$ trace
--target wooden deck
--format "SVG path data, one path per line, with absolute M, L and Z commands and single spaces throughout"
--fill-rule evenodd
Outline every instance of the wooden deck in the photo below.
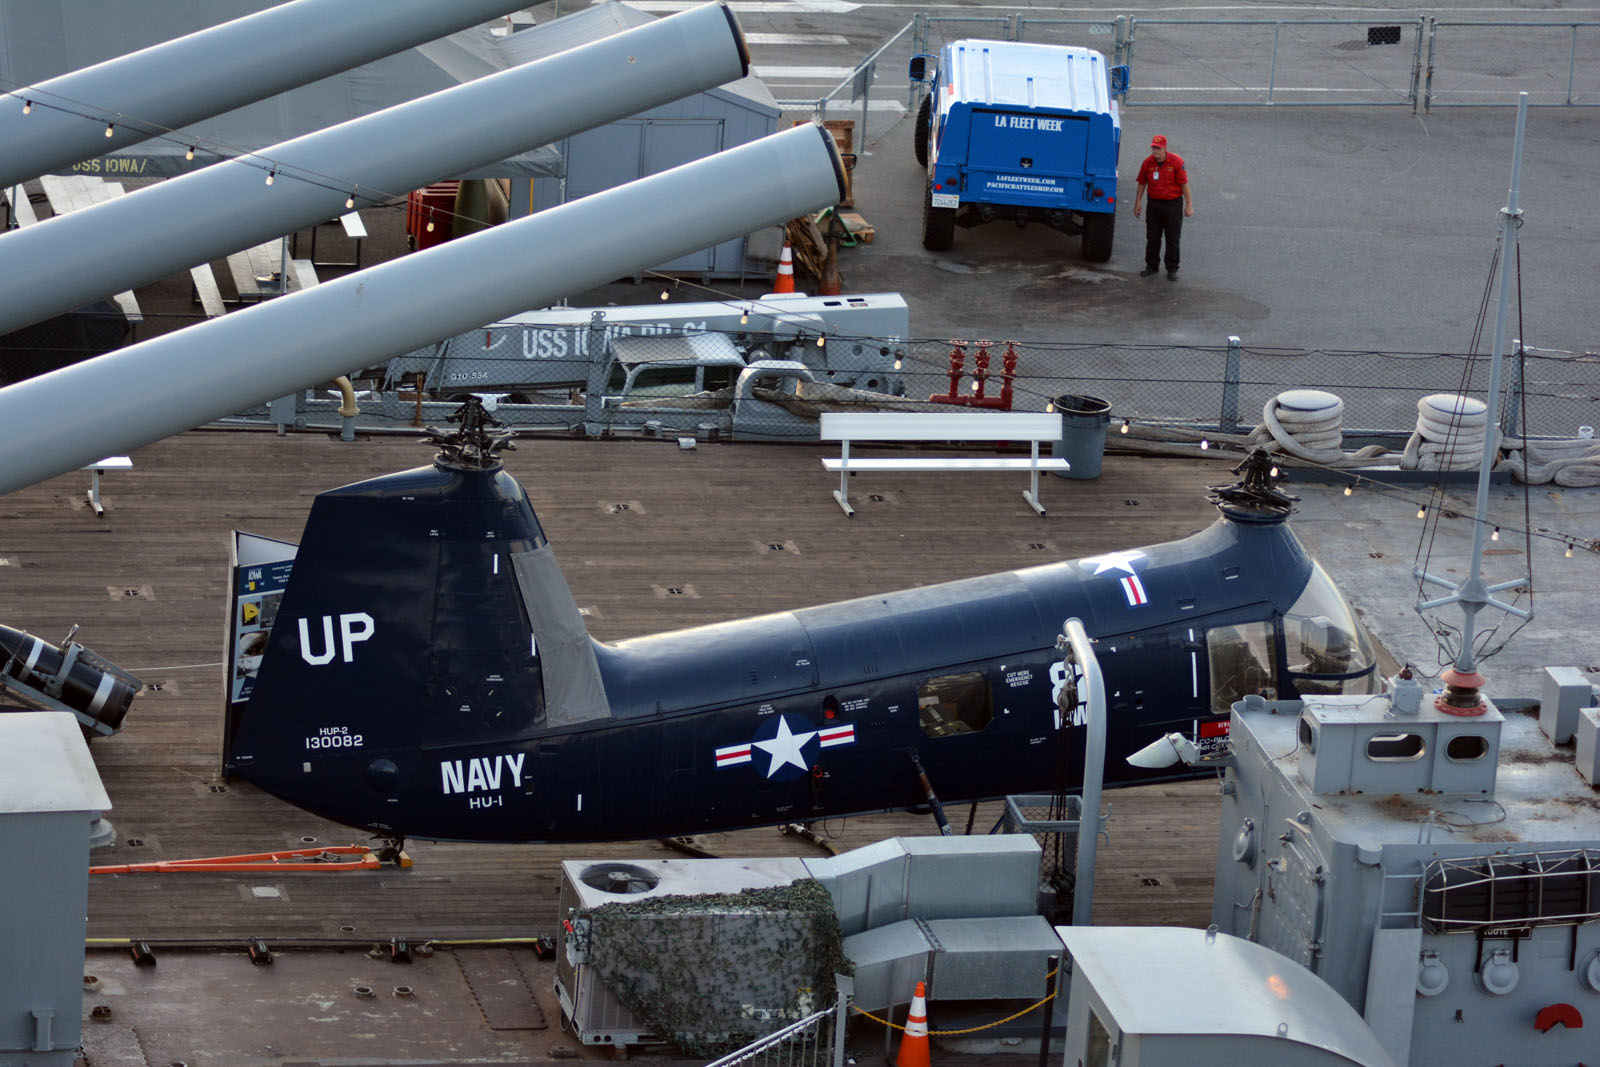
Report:
M 1021 498 L 1022 476 L 879 475 L 859 491 L 855 519 L 844 517 L 829 496 L 834 479 L 819 467 L 823 447 L 612 442 L 527 439 L 505 458 L 524 484 L 595 636 L 604 641 L 1177 538 L 1212 521 L 1204 486 L 1228 479 L 1216 463 L 1109 456 L 1098 481 L 1045 480 L 1043 520 Z M 72 623 L 82 624 L 79 640 L 153 686 L 136 700 L 123 733 L 91 748 L 112 801 L 120 843 L 93 860 L 112 863 L 356 842 L 358 836 L 242 785 L 222 786 L 217 778 L 227 534 L 232 528 L 297 541 L 312 497 L 320 490 L 430 461 L 432 451 L 414 438 L 383 435 L 343 444 L 323 434 L 188 433 L 136 451 L 133 471 L 103 478 L 106 517 L 98 520 L 83 501 L 89 473 L 80 471 L 0 499 L 0 620 L 58 642 Z M 656 841 L 597 846 L 484 846 L 413 843 L 414 868 L 340 874 L 96 876 L 90 885 L 90 936 L 236 945 L 250 936 L 282 942 L 527 936 L 554 932 L 560 859 L 665 855 Z M 1204 925 L 1208 921 L 1217 824 L 1212 781 L 1111 792 L 1110 842 L 1101 846 L 1096 918 L 1101 923 Z M 843 849 L 893 835 L 934 832 L 926 815 L 838 819 L 821 828 Z M 699 839 L 720 855 L 816 855 L 817 847 L 767 828 Z M 990 804 L 974 818 L 979 833 L 994 824 L 999 806 Z M 950 811 L 959 832 L 969 815 L 962 805 Z

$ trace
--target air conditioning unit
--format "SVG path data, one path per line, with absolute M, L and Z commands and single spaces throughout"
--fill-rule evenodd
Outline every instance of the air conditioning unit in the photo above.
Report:
M 748 944 L 752 929 L 783 933 L 783 915 L 733 904 L 725 896 L 750 889 L 777 889 L 809 877 L 804 862 L 796 858 L 602 861 L 569 860 L 562 863 L 556 985 L 557 996 L 577 1038 L 584 1044 L 621 1046 L 681 1040 L 685 1035 L 656 1033 L 622 1003 L 600 974 L 622 968 L 642 982 L 659 980 L 659 974 L 647 974 L 643 965 L 635 971 L 617 958 L 618 944 L 597 936 L 592 912 L 609 904 L 634 904 L 666 897 L 702 898 L 668 908 L 620 909 L 609 928 L 629 931 L 628 941 L 692 936 L 704 954 L 700 959 L 682 961 L 735 984 L 735 988 L 721 990 L 723 1001 L 739 1005 L 738 1013 L 723 1011 L 724 1021 L 732 1030 L 745 1026 L 760 1034 L 777 1028 L 790 1019 L 767 1017 L 775 1010 L 767 994 L 739 990 L 740 975 L 718 967 L 714 952 L 719 939 Z

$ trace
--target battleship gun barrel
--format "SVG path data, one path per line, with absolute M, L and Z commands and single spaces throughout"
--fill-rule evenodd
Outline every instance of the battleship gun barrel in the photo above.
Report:
M 0 493 L 14 490 L 318 382 L 654 264 L 835 203 L 844 195 L 844 167 L 829 133 L 809 124 L 284 297 L 0 389 L 0 422 L 9 459 L 0 466 Z
M 101 155 L 491 19 L 520 6 L 513 0 L 386 0 L 296 0 L 7 93 L 0 114 L 0 188 Z
M 724 4 L 708 4 L 573 49 L 326 129 L 0 237 L 0 334 L 320 222 L 429 184 L 748 74 L 748 50 L 736 21 Z

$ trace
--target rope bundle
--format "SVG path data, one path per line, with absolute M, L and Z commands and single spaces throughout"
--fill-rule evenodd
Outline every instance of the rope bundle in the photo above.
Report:
M 1487 404 L 1473 398 L 1448 394 L 1433 394 L 1418 401 L 1419 416 L 1416 428 L 1407 443 L 1400 464 L 1403 470 L 1472 470 L 1481 462 L 1488 425 Z M 1497 446 L 1500 432 L 1496 429 Z
M 1600 440 L 1581 438 L 1534 442 L 1510 439 L 1502 443 L 1508 454 L 1501 462 L 1501 468 L 1509 471 L 1519 480 L 1528 484 L 1555 484 L 1570 487 L 1587 487 L 1600 486 Z
M 1333 394 L 1315 390 L 1291 390 L 1273 397 L 1264 405 L 1261 423 L 1250 434 L 1249 443 L 1266 447 L 1269 451 L 1280 451 L 1309 462 L 1330 466 L 1359 465 L 1386 451 L 1378 446 L 1368 446 L 1354 453 L 1342 451 L 1342 423 L 1344 404 L 1341 398 Z

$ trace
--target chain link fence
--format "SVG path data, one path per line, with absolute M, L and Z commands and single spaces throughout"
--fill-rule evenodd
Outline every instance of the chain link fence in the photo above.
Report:
M 1528 91 L 1531 106 L 1600 106 L 1600 21 L 1539 19 L 1490 21 L 1421 14 L 1403 18 L 1378 12 L 1368 19 L 1334 18 L 1148 18 L 1122 14 L 1086 19 L 1036 17 L 1026 12 L 977 16 L 935 16 L 921 11 L 818 98 L 779 100 L 788 118 L 848 119 L 855 123 L 856 146 L 877 139 L 919 103 L 919 86 L 904 79 L 912 55 L 933 53 L 950 40 L 973 38 L 1087 46 L 1132 69 L 1131 86 L 1120 102 L 1125 106 L 1407 106 L 1414 110 L 1466 106 L 1515 106 L 1518 92 Z

